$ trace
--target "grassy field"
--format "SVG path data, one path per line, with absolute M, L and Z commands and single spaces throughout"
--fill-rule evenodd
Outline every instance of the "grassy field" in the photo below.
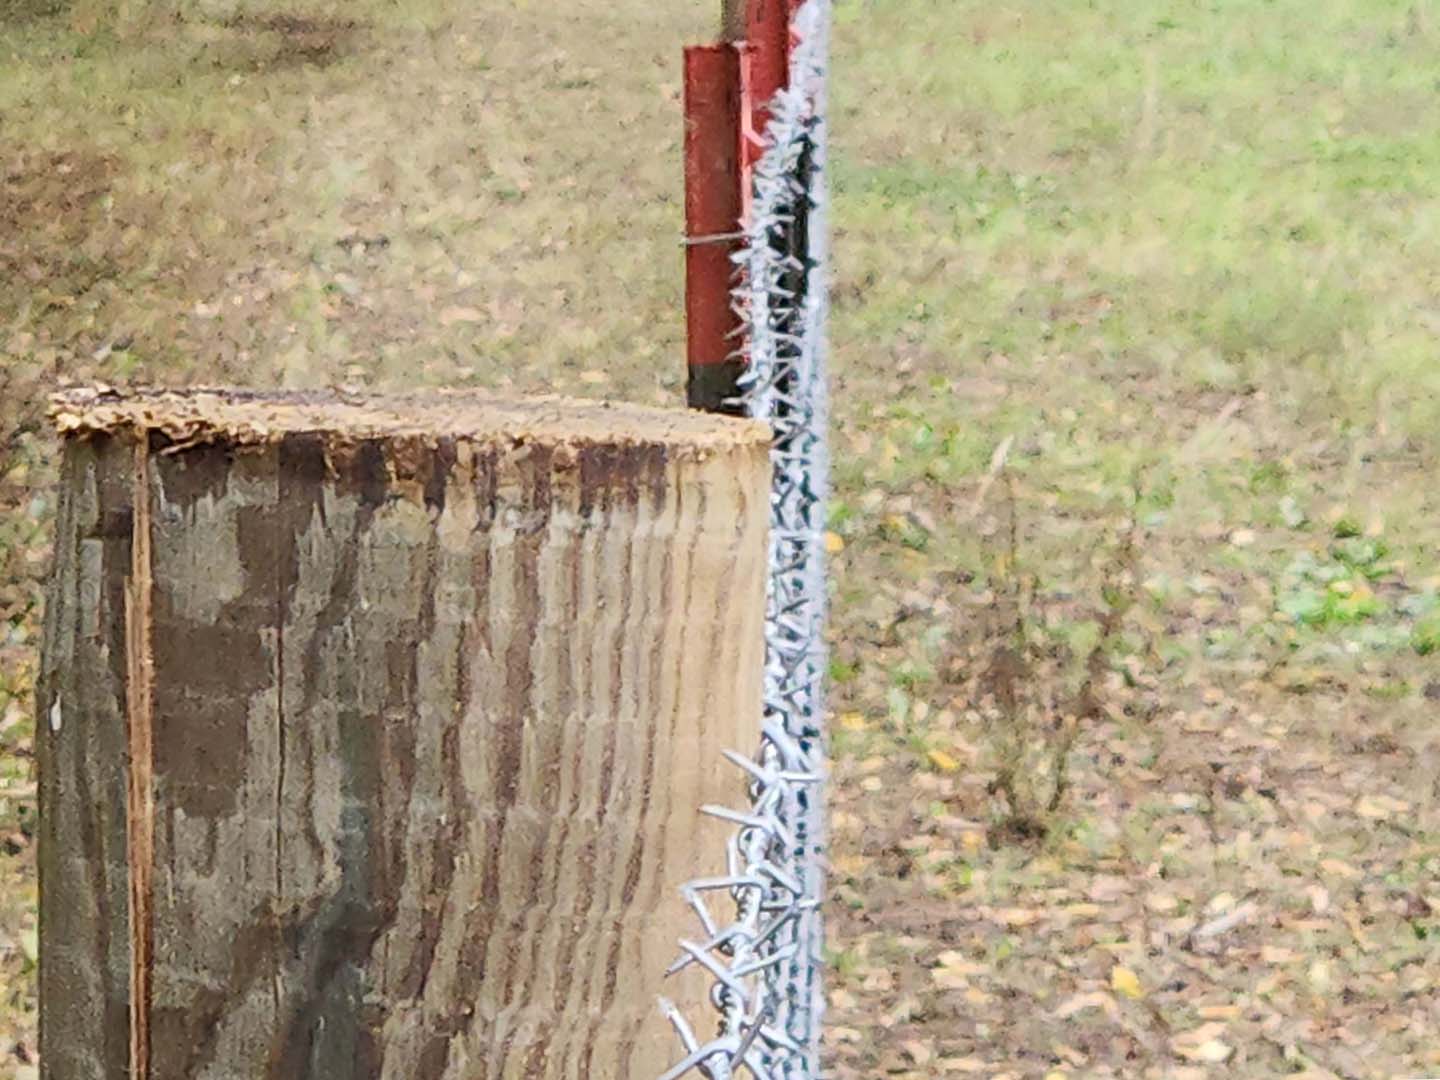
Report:
M 835 102 L 834 871 L 830 1069 L 832 1077 L 1402 1077 L 1440 1074 L 1440 441 L 1439 19 L 1425 4 L 1389 0 L 950 0 L 837 0 Z M 63 379 L 393 386 L 469 384 L 675 402 L 682 392 L 678 46 L 709 34 L 712 5 L 600 0 L 496 5 L 205 1 L 178 18 L 163 4 L 0 0 L 0 940 L 0 1063 L 34 1076 L 31 685 L 53 452 L 37 423 L 43 390 Z

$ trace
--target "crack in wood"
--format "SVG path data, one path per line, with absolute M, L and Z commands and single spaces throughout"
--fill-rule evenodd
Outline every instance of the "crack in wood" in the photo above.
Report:
M 128 781 L 127 792 L 127 858 L 130 876 L 130 1076 L 136 1080 L 147 1080 L 150 1073 L 149 1016 L 153 927 L 152 900 L 155 837 L 154 806 L 154 734 L 153 571 L 151 538 L 149 437 L 143 434 L 135 441 L 133 464 L 132 560 L 125 601 L 126 616 Z

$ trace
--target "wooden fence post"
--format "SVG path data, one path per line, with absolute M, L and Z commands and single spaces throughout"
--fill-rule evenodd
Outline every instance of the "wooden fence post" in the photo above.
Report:
M 691 919 L 677 888 L 708 870 L 729 829 L 697 809 L 737 794 L 721 750 L 751 745 L 760 709 L 769 486 L 768 429 L 752 421 L 630 407 L 458 395 L 390 400 L 319 395 L 126 394 L 104 391 L 58 397 L 53 412 L 64 442 L 61 500 L 40 687 L 42 1075 L 49 1080 L 470 1080 L 508 1078 L 633 1080 L 665 1071 L 673 1044 L 656 995 L 700 1011 L 709 978 L 693 968 L 674 986 L 659 981 Z

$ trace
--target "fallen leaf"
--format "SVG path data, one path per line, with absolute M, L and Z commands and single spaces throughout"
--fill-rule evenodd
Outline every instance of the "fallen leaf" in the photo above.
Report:
M 1192 939 L 1200 941 L 1223 934 L 1248 921 L 1256 913 L 1256 907 L 1253 903 L 1247 902 L 1237 907 L 1231 908 L 1223 914 L 1196 928 L 1191 935 Z M 1224 898 L 1233 903 L 1233 898 L 1226 894 Z M 1211 907 L 1215 906 L 1213 901 Z
M 940 749 L 931 749 L 927 756 L 930 763 L 938 770 L 945 773 L 957 772 L 961 764 L 951 755 Z
M 1228 1060 L 1234 1051 L 1232 1047 L 1218 1040 L 1209 1040 L 1188 1051 L 1182 1050 L 1181 1054 L 1191 1059 L 1212 1063 L 1222 1063 Z
M 1349 929 L 1358 946 L 1365 952 L 1370 952 L 1375 949 L 1375 945 L 1368 935 L 1358 914 L 1351 910 L 1346 910 L 1341 916 Z
M 1187 1060 L 1220 1063 L 1226 1061 L 1234 1053 L 1233 1048 L 1220 1040 L 1218 1036 L 1226 1032 L 1226 1024 L 1219 1022 L 1210 1022 L 1190 1031 L 1176 1036 L 1171 1043 L 1176 1053 Z
M 1176 1035 L 1172 1041 L 1178 1045 L 1194 1045 L 1217 1038 L 1227 1031 L 1227 1025 L 1222 1022 L 1208 1022 L 1198 1027 Z
M 1215 915 L 1223 913 L 1230 910 L 1235 906 L 1236 898 L 1232 893 L 1222 892 L 1211 899 L 1205 909 L 1208 914 Z
M 1135 972 L 1125 966 L 1117 966 L 1111 969 L 1111 986 L 1118 993 L 1133 1000 L 1139 1000 L 1145 995 L 1138 977 Z
M 933 1054 L 930 1048 L 923 1042 L 919 1040 L 907 1040 L 901 1043 L 901 1047 L 916 1065 L 924 1066 L 931 1061 Z
M 1078 994 L 1066 1000 L 1055 1010 L 1054 1015 L 1057 1019 L 1064 1019 L 1092 1009 L 1100 1009 L 1109 1013 L 1114 1009 L 1115 1004 L 1112 998 L 1102 991 L 1095 991 L 1088 993 Z
M 1203 1019 L 1213 1021 L 1238 1019 L 1242 1011 L 1240 1004 L 1225 1004 L 1202 1005 L 1197 1010 L 1198 1015 Z
M 454 306 L 442 309 L 439 315 L 439 321 L 441 325 L 447 327 L 459 323 L 478 323 L 485 319 L 485 313 L 475 308 Z
M 992 916 L 995 920 L 1011 927 L 1021 927 L 1031 925 L 1039 920 L 1041 912 L 1035 909 L 1019 908 L 994 909 Z
M 932 980 L 938 986 L 944 989 L 968 989 L 972 977 L 989 973 L 989 966 L 969 960 L 963 953 L 953 950 L 948 950 L 939 954 L 936 967 L 932 971 Z
M 845 541 L 840 535 L 832 531 L 827 531 L 824 535 L 824 544 L 826 552 L 831 555 L 838 554 L 844 550 L 845 546 Z
M 988 1073 L 994 1068 L 990 1063 L 973 1057 L 951 1058 L 942 1059 L 937 1063 L 940 1072 L 948 1074 L 959 1073 L 969 1074 Z
M 1409 804 L 1401 800 L 1385 796 L 1367 796 L 1360 797 L 1355 806 L 1355 811 L 1359 816 L 1372 820 L 1384 820 L 1390 817 L 1405 814 L 1410 809 Z

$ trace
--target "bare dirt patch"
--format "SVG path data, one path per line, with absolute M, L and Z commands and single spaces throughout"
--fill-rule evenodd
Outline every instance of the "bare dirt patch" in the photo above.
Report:
M 226 57 L 229 66 L 244 67 L 265 71 L 305 66 L 325 68 L 356 52 L 366 28 L 364 24 L 352 19 L 278 12 L 262 15 L 241 14 L 225 20 L 223 26 L 233 34 Z
M 63 286 L 72 294 L 86 289 L 115 270 L 107 257 L 93 245 L 95 210 L 109 192 L 118 166 L 112 156 L 77 150 L 36 150 L 16 149 L 0 157 L 0 278 L 7 278 L 21 288 L 40 291 L 40 297 Z
M 0 0 L 0 24 L 18 24 L 59 14 L 69 6 L 67 0 Z

